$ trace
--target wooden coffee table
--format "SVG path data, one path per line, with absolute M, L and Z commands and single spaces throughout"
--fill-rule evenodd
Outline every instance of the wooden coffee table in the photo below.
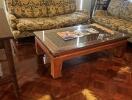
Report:
M 125 44 L 126 46 L 128 36 L 122 33 L 118 33 L 101 26 L 97 24 L 96 24 L 93 24 L 89 25 L 85 25 L 70 27 L 65 28 L 57 29 L 42 31 L 34 32 L 35 34 L 35 40 L 36 52 L 39 58 L 40 55 L 45 55 L 45 54 L 49 56 L 49 58 L 51 65 L 51 74 L 53 78 L 58 78 L 62 76 L 61 72 L 62 70 L 62 65 L 64 61 L 72 58 L 80 56 L 85 55 L 96 52 L 114 48 L 119 47 L 125 47 Z M 58 32 L 70 31 L 81 30 L 85 30 L 89 28 L 89 27 L 93 27 L 100 32 L 97 34 L 89 33 L 91 34 L 87 35 L 82 37 L 75 38 L 77 39 L 67 40 L 67 41 L 62 39 L 57 33 Z M 96 28 L 97 25 L 100 27 Z M 104 29 L 99 29 L 102 28 Z M 123 50 L 122 48 L 121 51 Z

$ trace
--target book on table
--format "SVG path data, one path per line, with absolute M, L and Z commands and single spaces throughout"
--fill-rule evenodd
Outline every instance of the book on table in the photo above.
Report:
M 88 35 L 94 34 L 98 34 L 100 32 L 93 28 L 86 28 L 88 29 L 83 29 L 72 31 L 71 31 L 57 32 L 58 35 L 65 40 L 69 40 L 74 39 L 78 37 L 82 37 Z

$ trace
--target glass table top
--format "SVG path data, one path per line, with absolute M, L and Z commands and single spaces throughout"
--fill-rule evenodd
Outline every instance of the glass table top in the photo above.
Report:
M 82 49 L 88 47 L 86 48 L 93 46 L 110 42 L 117 40 L 116 41 L 124 39 L 128 38 L 127 37 L 127 35 L 123 33 L 114 32 L 114 30 L 112 34 L 110 33 L 108 33 L 102 30 L 92 26 L 88 25 L 80 25 L 78 26 L 71 27 L 56 29 L 42 31 L 38 31 L 34 32 L 36 37 L 40 40 L 53 55 L 58 55 L 62 53 L 67 52 L 71 50 L 73 51 L 75 50 Z M 82 33 L 86 33 L 86 35 L 80 36 L 76 36 L 76 38 L 68 40 L 65 40 L 56 33 L 61 32 L 68 32 L 66 31 L 70 32 L 74 32 L 78 31 Z M 88 29 L 92 29 L 91 28 L 96 30 L 98 32 L 93 33 L 88 31 L 90 30 Z

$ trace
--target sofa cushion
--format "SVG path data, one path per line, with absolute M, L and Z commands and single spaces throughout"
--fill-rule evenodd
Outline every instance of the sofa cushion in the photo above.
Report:
M 132 37 L 132 24 L 129 24 L 131 25 L 127 27 L 125 26 L 119 26 L 118 29 L 119 31 L 130 34 Z
M 47 3 L 47 8 L 48 16 L 50 17 L 58 15 L 66 14 L 75 12 L 76 8 L 76 5 L 75 0 L 52 0 L 48 2 Z
M 9 13 L 13 14 L 17 17 L 44 17 L 48 16 L 46 2 L 48 0 L 6 0 L 7 8 L 9 12 Z
M 45 17 L 49 17 L 59 15 L 71 13 L 75 12 L 76 8 L 76 5 L 75 0 L 6 0 L 6 3 L 9 13 L 14 14 L 16 17 L 21 18 L 25 17 L 30 18 Z
M 15 39 L 27 37 L 34 36 L 33 31 L 25 31 L 21 32 L 17 30 L 12 30 L 12 33 Z
M 130 0 L 111 0 L 111 1 L 108 8 L 108 13 L 113 16 L 114 16 L 128 20 L 131 20 L 132 22 L 132 1 Z
M 50 29 L 63 27 L 68 26 L 79 24 L 83 23 L 88 21 L 89 17 L 87 13 L 79 12 L 75 12 L 71 14 L 68 14 L 57 16 L 52 17 L 48 18 L 49 17 L 45 18 L 20 18 L 18 23 L 17 25 L 17 29 L 21 31 L 27 31 L 25 30 L 29 31 L 34 30 L 32 31 L 37 30 L 45 30 Z
M 17 18 L 13 15 L 9 13 L 7 13 L 8 18 L 8 22 L 10 26 L 12 29 L 16 29 Z
M 76 2 L 75 1 L 77 0 L 64 0 L 64 6 L 65 14 L 71 13 L 75 12 L 76 8 Z
M 112 29 L 118 31 L 124 32 L 132 34 L 131 31 L 132 33 L 131 29 L 132 31 L 132 27 L 130 26 L 132 26 L 131 22 L 126 20 L 120 19 L 116 17 L 110 16 L 97 16 L 93 17 L 93 18 L 95 22 L 107 27 Z
M 120 14 L 120 18 L 122 18 L 129 21 L 132 21 L 132 0 L 124 0 L 123 4 L 121 8 Z
M 111 19 L 112 21 L 113 19 L 113 17 L 107 16 L 95 16 L 97 17 L 93 17 L 94 22 L 95 22 L 104 26 L 109 27 L 107 28 L 112 28 L 116 30 L 117 30 L 117 27 L 113 26 L 115 27 L 111 26 L 111 24 L 109 24 Z
M 122 6 L 120 5 L 122 5 L 124 0 L 111 0 L 111 1 L 108 7 L 108 13 L 113 16 L 120 17 L 120 13 L 121 9 Z
M 49 0 L 47 3 L 47 8 L 48 16 L 52 17 L 53 16 L 64 14 L 64 4 L 63 0 Z
M 92 17 L 97 16 L 107 16 L 108 15 L 107 11 L 103 10 L 96 10 L 96 12 L 94 12 L 94 16 Z

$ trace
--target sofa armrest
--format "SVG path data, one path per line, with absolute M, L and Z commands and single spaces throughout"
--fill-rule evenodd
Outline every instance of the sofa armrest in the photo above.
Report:
M 7 12 L 7 16 L 8 22 L 11 28 L 16 29 L 18 27 L 16 27 L 18 20 L 15 16 L 15 15 L 8 13 Z
M 14 29 L 11 30 L 14 37 L 14 39 L 22 38 L 32 36 L 34 36 L 33 31 L 25 31 L 13 30 Z
M 92 15 L 95 16 L 107 16 L 108 15 L 106 10 L 96 10 L 94 14 Z

